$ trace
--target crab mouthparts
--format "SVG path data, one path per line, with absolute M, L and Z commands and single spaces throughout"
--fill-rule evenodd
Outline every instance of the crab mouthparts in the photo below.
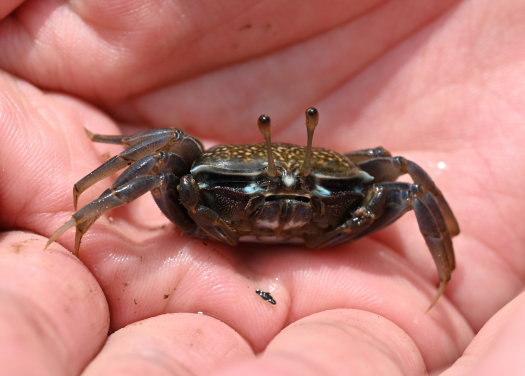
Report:
M 280 201 L 284 201 L 288 200 L 301 202 L 309 204 L 310 202 L 310 198 L 305 196 L 295 195 L 270 195 L 265 198 L 265 201 L 270 202 Z

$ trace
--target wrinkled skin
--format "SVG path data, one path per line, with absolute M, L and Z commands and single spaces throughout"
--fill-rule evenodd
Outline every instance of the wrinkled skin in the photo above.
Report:
M 525 297 L 520 294 L 525 276 L 524 190 L 524 127 L 525 11 L 519 1 L 407 1 L 323 2 L 251 2 L 129 1 L 119 0 L 59 2 L 6 0 L 0 7 L 0 229 L 0 374 L 76 375 L 86 368 L 84 375 L 202 375 L 425 374 L 465 375 L 524 374 L 525 364 L 520 352 L 525 344 Z M 229 246 L 184 237 L 162 216 L 149 196 L 102 217 L 84 238 L 80 262 L 70 254 L 74 236 L 71 230 L 44 252 L 45 241 L 73 212 L 71 186 L 120 148 L 90 143 L 82 127 L 104 134 L 130 133 L 152 127 L 177 126 L 209 143 L 262 141 L 255 122 L 262 112 L 273 116 L 275 141 L 307 143 L 301 111 L 314 104 L 323 115 L 313 143 L 342 152 L 381 145 L 422 165 L 445 194 L 463 230 L 454 241 L 458 264 L 445 295 L 427 315 L 425 311 L 434 294 L 438 275 L 411 213 L 387 229 L 355 243 L 315 252 L 300 246 L 250 245 Z M 99 195 L 110 182 L 105 180 L 81 196 L 81 206 Z M 273 306 L 254 293 L 257 288 L 270 292 L 278 303 Z M 108 330 L 115 331 L 103 349 Z

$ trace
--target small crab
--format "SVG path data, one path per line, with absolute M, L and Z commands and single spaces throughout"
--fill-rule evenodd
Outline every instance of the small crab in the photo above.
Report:
M 75 254 L 78 255 L 82 236 L 106 210 L 127 204 L 150 191 L 160 210 L 186 234 L 235 245 L 244 237 L 291 239 L 296 238 L 303 239 L 308 248 L 321 248 L 353 241 L 388 226 L 410 210 L 414 210 L 420 230 L 434 259 L 440 280 L 439 290 L 429 309 L 434 305 L 444 290 L 455 267 L 455 258 L 451 238 L 459 233 L 458 223 L 444 197 L 426 172 L 416 164 L 402 157 L 394 157 L 382 147 L 341 154 L 328 149 L 312 147 L 313 134 L 319 119 L 318 110 L 309 107 L 306 111 L 307 146 L 271 142 L 271 119 L 264 114 L 258 118 L 258 127 L 266 142 L 255 144 L 233 144 L 217 145 L 206 150 L 198 139 L 176 128 L 157 129 L 138 133 L 131 136 L 106 136 L 86 132 L 93 142 L 127 145 L 127 149 L 109 160 L 75 184 L 73 190 L 74 205 L 76 210 L 79 195 L 97 182 L 128 166 L 127 170 L 100 197 L 76 212 L 50 239 L 46 247 L 71 227 L 76 227 Z M 395 182 L 402 174 L 408 174 L 415 183 Z

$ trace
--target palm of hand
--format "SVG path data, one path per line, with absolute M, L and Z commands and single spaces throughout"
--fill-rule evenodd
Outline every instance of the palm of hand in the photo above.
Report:
M 5 72 L 0 81 L 2 97 L 0 223 L 3 229 L 1 274 L 6 291 L 3 315 L 15 316 L 13 337 L 24 336 L 45 369 L 77 373 L 89 363 L 105 341 L 111 311 L 111 331 L 147 319 L 116 333 L 85 374 L 164 367 L 201 375 L 225 366 L 229 373 L 250 371 L 254 367 L 305 374 L 313 363 L 317 373 L 354 369 L 412 374 L 442 369 L 459 357 L 472 338 L 491 316 L 520 292 L 525 259 L 522 255 L 523 236 L 514 231 L 525 211 L 519 171 L 523 169 L 519 141 L 524 132 L 516 109 L 522 108 L 513 84 L 519 82 L 520 42 L 511 2 L 493 12 L 490 19 L 471 11 L 469 2 L 391 2 L 383 5 L 343 3 L 277 6 L 273 3 L 216 5 L 142 2 L 139 11 L 129 12 L 137 4 L 115 0 L 102 2 L 76 2 L 59 7 L 48 1 L 26 3 L 0 23 L 0 65 Z M 320 251 L 294 247 L 239 244 L 236 248 L 181 236 L 160 213 L 149 196 L 115 211 L 99 220 L 84 238 L 80 256 L 87 269 L 57 244 L 42 253 L 44 238 L 12 231 L 21 229 L 48 236 L 72 213 L 70 186 L 101 163 L 101 155 L 116 154 L 118 147 L 91 144 L 82 127 L 101 134 L 131 133 L 139 128 L 119 125 L 88 103 L 98 105 L 124 123 L 148 123 L 154 126 L 176 126 L 211 143 L 261 141 L 255 122 L 258 115 L 267 112 L 275 121 L 274 140 L 305 144 L 303 112 L 308 105 L 318 106 L 322 117 L 313 143 L 342 152 L 381 145 L 424 166 L 445 194 L 460 223 L 462 234 L 454 240 L 458 263 L 445 297 L 428 315 L 424 312 L 433 296 L 437 279 L 433 264 L 411 213 L 390 228 L 358 242 Z M 278 304 L 272 307 L 254 294 L 254 289 L 272 290 Z M 476 357 L 486 350 L 489 336 L 478 336 L 470 351 Z M 82 195 L 81 205 L 96 197 L 106 186 L 102 183 Z M 11 349 L 5 365 L 30 350 L 3 343 Z M 262 359 L 238 363 L 267 348 Z M 73 235 L 69 234 L 61 241 L 72 250 Z M 509 311 L 515 312 L 524 304 L 517 298 Z M 164 361 L 149 361 L 144 348 Z M 31 329 L 33 324 L 45 328 L 39 337 Z M 34 86 L 63 93 L 43 93 Z M 201 311 L 210 316 L 190 314 Z

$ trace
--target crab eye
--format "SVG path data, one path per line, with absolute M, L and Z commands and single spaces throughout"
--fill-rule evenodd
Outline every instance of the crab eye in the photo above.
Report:
M 273 157 L 271 146 L 271 121 L 268 115 L 261 115 L 258 119 L 258 126 L 259 130 L 264 138 L 267 150 L 268 158 L 268 168 L 267 172 L 268 176 L 272 178 L 277 175 L 277 171 L 275 163 Z
M 308 136 L 306 154 L 305 158 L 302 165 L 300 169 L 303 176 L 308 176 L 311 171 L 310 161 L 311 157 L 312 143 L 314 131 L 318 123 L 319 119 L 319 112 L 313 107 L 309 107 L 305 112 L 307 132 Z
M 265 115 L 261 115 L 258 120 L 259 123 L 266 124 L 270 122 L 270 120 L 269 116 Z
M 316 108 L 312 107 L 311 107 L 309 108 L 308 108 L 306 112 L 307 112 L 307 115 L 311 117 L 315 117 L 318 116 L 318 112 Z

